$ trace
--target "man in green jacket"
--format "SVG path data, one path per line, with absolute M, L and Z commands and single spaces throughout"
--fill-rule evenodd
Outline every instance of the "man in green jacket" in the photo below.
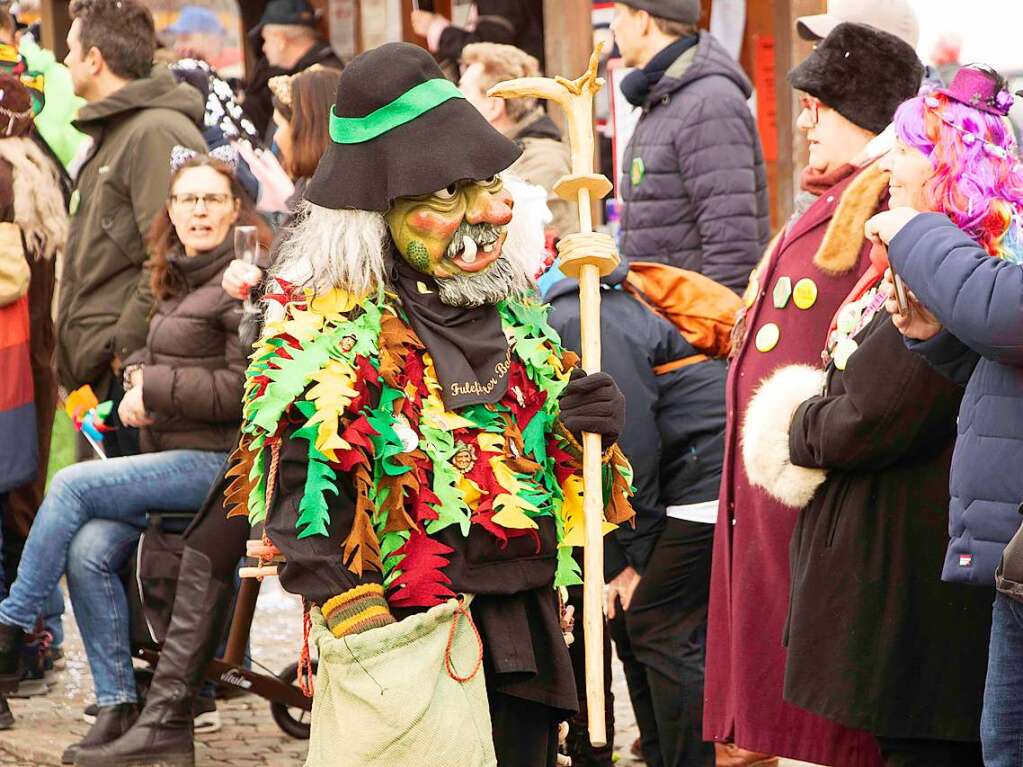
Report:
M 119 395 L 120 362 L 145 343 L 151 303 L 145 241 L 147 232 L 166 200 L 170 176 L 169 157 L 175 144 L 205 152 L 200 126 L 204 112 L 202 100 L 195 88 L 177 82 L 167 69 L 152 65 L 156 39 L 152 15 L 136 0 L 75 0 L 70 4 L 73 21 L 68 36 L 69 53 L 65 59 L 76 93 L 88 103 L 80 111 L 76 126 L 94 141 L 80 172 L 70 205 L 71 221 L 59 298 L 57 363 L 60 381 L 68 390 L 90 383 L 100 398 Z

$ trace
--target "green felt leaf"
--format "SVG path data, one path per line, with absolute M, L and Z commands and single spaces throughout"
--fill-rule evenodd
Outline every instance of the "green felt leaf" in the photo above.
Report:
M 522 430 L 523 441 L 525 452 L 537 461 L 542 463 L 546 458 L 546 441 L 547 435 L 546 424 L 548 419 L 544 413 L 541 411 L 533 416 L 526 428 Z
M 250 492 L 247 502 L 250 524 L 257 524 L 263 522 L 266 517 L 265 499 L 266 483 L 264 461 L 265 457 L 263 449 L 259 449 L 253 462 L 249 475 L 250 480 L 258 480 Z M 258 450 L 254 446 L 250 450 Z
M 465 494 L 455 485 L 458 481 L 458 473 L 449 463 L 435 463 L 432 490 L 439 500 L 436 508 L 438 519 L 429 521 L 426 526 L 427 532 L 433 534 L 453 525 L 458 525 L 463 536 L 468 536 L 471 523 L 471 511 L 465 501 Z
M 328 525 L 330 519 L 329 505 L 326 496 L 327 492 L 337 495 L 338 491 L 335 483 L 336 475 L 327 462 L 326 456 L 315 448 L 315 430 L 309 442 L 307 472 L 303 495 L 299 505 L 299 516 L 295 526 L 299 531 L 298 538 L 300 539 L 316 535 L 329 536 Z M 296 432 L 296 438 L 300 432 Z
M 557 563 L 554 582 L 555 588 L 577 585 L 582 585 L 583 582 L 581 568 L 573 556 L 571 547 L 559 547 L 557 554 Z

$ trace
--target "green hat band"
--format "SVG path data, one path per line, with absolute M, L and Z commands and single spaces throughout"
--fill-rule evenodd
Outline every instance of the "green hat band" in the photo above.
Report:
M 391 130 L 414 120 L 452 98 L 465 98 L 452 82 L 444 78 L 436 78 L 422 83 L 412 88 L 396 99 L 361 118 L 341 118 L 336 115 L 332 106 L 330 115 L 329 134 L 333 142 L 340 144 L 357 144 L 372 140 Z

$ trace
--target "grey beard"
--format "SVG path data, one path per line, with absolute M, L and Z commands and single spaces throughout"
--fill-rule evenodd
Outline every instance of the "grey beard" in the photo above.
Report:
M 498 260 L 481 272 L 471 275 L 462 274 L 443 279 L 436 280 L 441 302 L 449 306 L 473 308 L 485 305 L 493 305 L 503 300 L 528 294 L 532 289 L 529 281 L 521 267 L 502 253 Z

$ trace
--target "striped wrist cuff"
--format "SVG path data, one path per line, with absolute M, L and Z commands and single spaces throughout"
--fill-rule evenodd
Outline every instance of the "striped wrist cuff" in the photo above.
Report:
M 374 628 L 378 628 L 395 622 L 385 599 L 383 585 L 370 583 L 358 586 L 327 601 L 322 607 L 322 612 L 332 633 L 338 637 L 360 633 Z

